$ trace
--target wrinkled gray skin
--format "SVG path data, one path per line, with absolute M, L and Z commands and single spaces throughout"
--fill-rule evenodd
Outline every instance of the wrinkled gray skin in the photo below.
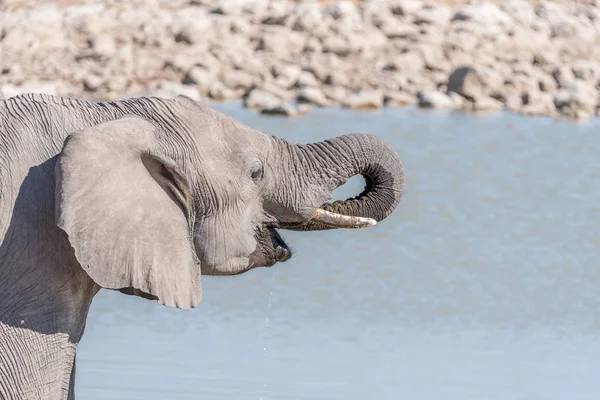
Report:
M 402 164 L 393 149 L 379 138 L 368 135 L 349 135 L 314 144 L 296 145 L 254 130 L 185 97 L 173 99 L 142 98 L 110 103 L 97 103 L 40 95 L 24 95 L 0 101 L 0 399 L 55 399 L 74 398 L 75 348 L 83 333 L 90 302 L 101 287 L 156 300 L 163 305 L 185 309 L 196 306 L 201 300 L 200 274 L 235 275 L 257 266 L 269 266 L 288 259 L 291 253 L 274 228 L 305 230 L 329 229 L 310 219 L 318 207 L 341 214 L 369 217 L 379 221 L 390 215 L 400 200 L 404 183 Z M 357 198 L 325 205 L 334 189 L 356 174 L 366 176 L 367 188 Z

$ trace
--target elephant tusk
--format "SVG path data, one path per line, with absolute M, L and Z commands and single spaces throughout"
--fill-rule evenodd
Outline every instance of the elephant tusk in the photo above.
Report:
M 348 216 L 327 211 L 319 208 L 316 211 L 311 219 L 325 225 L 337 228 L 361 228 L 370 227 L 376 225 L 377 221 L 374 219 L 362 217 Z

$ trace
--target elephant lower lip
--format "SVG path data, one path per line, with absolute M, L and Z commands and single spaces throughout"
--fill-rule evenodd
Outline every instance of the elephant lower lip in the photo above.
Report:
M 275 257 L 277 262 L 284 262 L 288 261 L 291 257 L 291 252 L 287 249 L 282 247 L 278 247 L 275 251 Z

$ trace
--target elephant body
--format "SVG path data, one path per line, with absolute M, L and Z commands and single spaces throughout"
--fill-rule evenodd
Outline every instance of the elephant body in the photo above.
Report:
M 346 135 L 320 143 L 296 145 L 245 126 L 182 95 L 174 99 L 140 98 L 107 103 L 97 103 L 30 93 L 0 101 L 0 399 L 74 399 L 75 349 L 82 335 L 91 300 L 102 287 L 154 300 L 168 307 L 193 308 L 201 301 L 200 275 L 234 275 L 258 266 L 268 266 L 290 259 L 291 253 L 275 229 L 308 230 L 367 226 L 388 216 L 400 201 L 404 184 L 403 166 L 391 146 L 372 135 Z M 368 187 L 356 199 L 328 204 L 332 191 L 356 173 L 365 175 Z

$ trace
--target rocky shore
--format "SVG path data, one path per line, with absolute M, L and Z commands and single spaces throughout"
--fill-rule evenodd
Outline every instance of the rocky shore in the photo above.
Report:
M 356 109 L 374 109 L 386 106 L 418 105 L 425 108 L 461 109 L 475 111 L 497 111 L 505 109 L 529 115 L 562 116 L 584 120 L 600 114 L 600 0 L 559 2 L 511 0 L 482 2 L 397 0 L 347 1 L 192 0 L 58 1 L 0 0 L 0 89 L 6 97 L 30 91 L 106 100 L 142 95 L 174 96 L 181 93 L 196 99 L 211 101 L 242 99 L 246 107 L 268 114 L 296 115 L 311 111 L 312 107 L 340 106 Z

